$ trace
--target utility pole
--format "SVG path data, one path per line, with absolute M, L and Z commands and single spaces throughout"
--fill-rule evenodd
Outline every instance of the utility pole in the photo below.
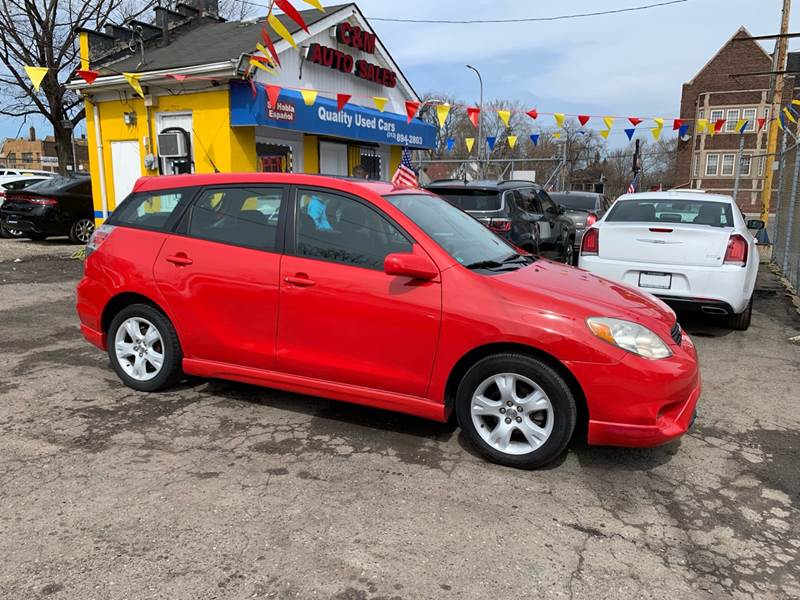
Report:
M 783 0 L 780 35 L 776 40 L 773 56 L 772 74 L 770 78 L 769 98 L 771 95 L 771 102 L 770 119 L 778 119 L 781 108 L 784 83 L 784 76 L 776 72 L 786 70 L 786 63 L 788 40 L 788 32 L 791 0 Z M 768 222 L 772 191 L 774 158 L 777 147 L 777 128 L 774 121 L 768 124 L 767 160 L 770 162 L 765 170 L 762 197 L 761 221 Z
M 485 166 L 481 159 L 482 153 L 486 154 L 486 149 L 483 148 L 482 133 L 483 109 L 483 83 L 481 74 L 477 68 L 471 65 L 466 65 L 467 68 L 474 71 L 479 79 L 480 91 L 478 122 L 478 137 L 477 141 L 478 149 L 478 161 L 479 179 L 482 179 L 485 175 Z
M 640 140 L 638 137 L 635 141 L 635 146 L 633 158 L 633 169 L 632 167 L 633 175 L 633 179 L 636 180 L 636 178 L 641 169 L 640 164 Z M 635 192 L 639 190 L 638 189 L 633 191 Z M 638 188 L 638 181 L 637 186 Z
M 743 154 L 745 137 L 743 132 L 740 134 L 739 147 L 734 166 L 735 172 L 735 178 L 733 192 L 733 198 L 735 202 L 738 202 L 738 194 L 740 186 L 741 172 L 741 165 Z M 784 137 L 784 143 L 785 141 L 785 135 Z M 752 170 L 752 163 L 751 168 Z

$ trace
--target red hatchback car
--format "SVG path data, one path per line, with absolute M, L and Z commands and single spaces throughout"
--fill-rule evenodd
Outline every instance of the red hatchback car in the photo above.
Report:
M 529 468 L 545 465 L 563 452 L 578 424 L 591 444 L 644 447 L 660 444 L 681 436 L 692 423 L 701 387 L 696 351 L 689 337 L 682 333 L 672 310 L 655 298 L 571 267 L 520 253 L 473 218 L 429 192 L 395 189 L 389 184 L 306 175 L 254 174 L 182 175 L 142 179 L 90 241 L 76 305 L 85 338 L 107 352 L 118 376 L 131 388 L 152 393 L 187 375 L 227 379 L 393 410 L 445 422 L 454 410 L 467 437 L 484 456 L 501 464 Z

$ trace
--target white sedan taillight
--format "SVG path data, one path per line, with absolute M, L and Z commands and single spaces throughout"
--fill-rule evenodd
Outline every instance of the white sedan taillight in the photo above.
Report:
M 732 234 L 729 239 L 724 259 L 724 264 L 731 264 L 743 267 L 746 265 L 748 258 L 748 244 L 745 238 L 738 234 Z

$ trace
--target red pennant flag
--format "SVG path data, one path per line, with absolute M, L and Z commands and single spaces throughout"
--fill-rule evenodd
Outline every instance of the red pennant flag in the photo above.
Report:
M 275 5 L 299 25 L 306 33 L 310 33 L 305 22 L 300 14 L 292 5 L 288 0 L 275 0 Z
M 481 109 L 477 107 L 467 107 L 467 115 L 474 127 L 478 128 L 478 121 Z
M 680 119 L 674 119 L 672 129 L 675 130 L 679 130 L 683 123 L 684 122 Z
M 249 85 L 250 85 L 253 98 L 257 98 L 257 91 L 254 83 L 252 79 L 253 78 L 248 78 Z
M 87 84 L 91 85 L 99 75 L 99 72 L 92 70 L 77 70 L 76 74 L 84 80 Z
M 281 87 L 274 85 L 265 85 L 268 97 L 268 105 L 273 108 L 276 107 L 281 91 Z
M 721 130 L 726 120 L 724 119 L 719 119 L 715 122 L 714 126 L 714 129 L 715 133 L 719 133 Z
M 534 120 L 538 118 L 538 113 L 536 109 L 535 108 L 525 113 L 529 116 Z
M 628 119 L 631 124 L 635 127 L 643 121 L 639 118 L 633 117 L 631 117 Z
M 758 127 L 758 131 L 760 131 L 764 126 L 766 122 L 766 118 L 759 118 L 757 119 Z
M 408 123 L 410 123 L 416 115 L 419 110 L 420 106 L 420 102 L 412 101 L 405 101 L 406 111 L 407 111 Z
M 578 115 L 578 120 L 581 125 L 581 126 L 585 126 L 588 121 L 590 120 L 590 116 L 586 115 Z
M 271 39 L 269 34 L 266 29 L 262 27 L 262 37 L 264 44 L 269 50 L 275 63 L 279 66 L 281 65 L 277 52 Z
M 343 94 L 339 93 L 341 94 L 337 94 L 337 99 L 338 111 L 341 112 L 349 101 L 352 96 L 348 94 Z
M 180 82 L 183 81 L 189 77 L 187 75 L 177 74 L 167 74 L 167 76 Z

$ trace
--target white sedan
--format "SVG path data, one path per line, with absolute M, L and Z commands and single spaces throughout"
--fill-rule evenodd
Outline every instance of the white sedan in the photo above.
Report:
M 650 293 L 678 309 L 696 309 L 708 314 L 727 315 L 731 328 L 746 330 L 750 324 L 754 289 L 758 268 L 759 258 L 754 239 L 747 229 L 764 227 L 761 221 L 746 222 L 740 210 L 731 197 L 694 191 L 672 191 L 629 194 L 619 197 L 608 212 L 584 234 L 579 259 L 579 267 L 598 275 Z

